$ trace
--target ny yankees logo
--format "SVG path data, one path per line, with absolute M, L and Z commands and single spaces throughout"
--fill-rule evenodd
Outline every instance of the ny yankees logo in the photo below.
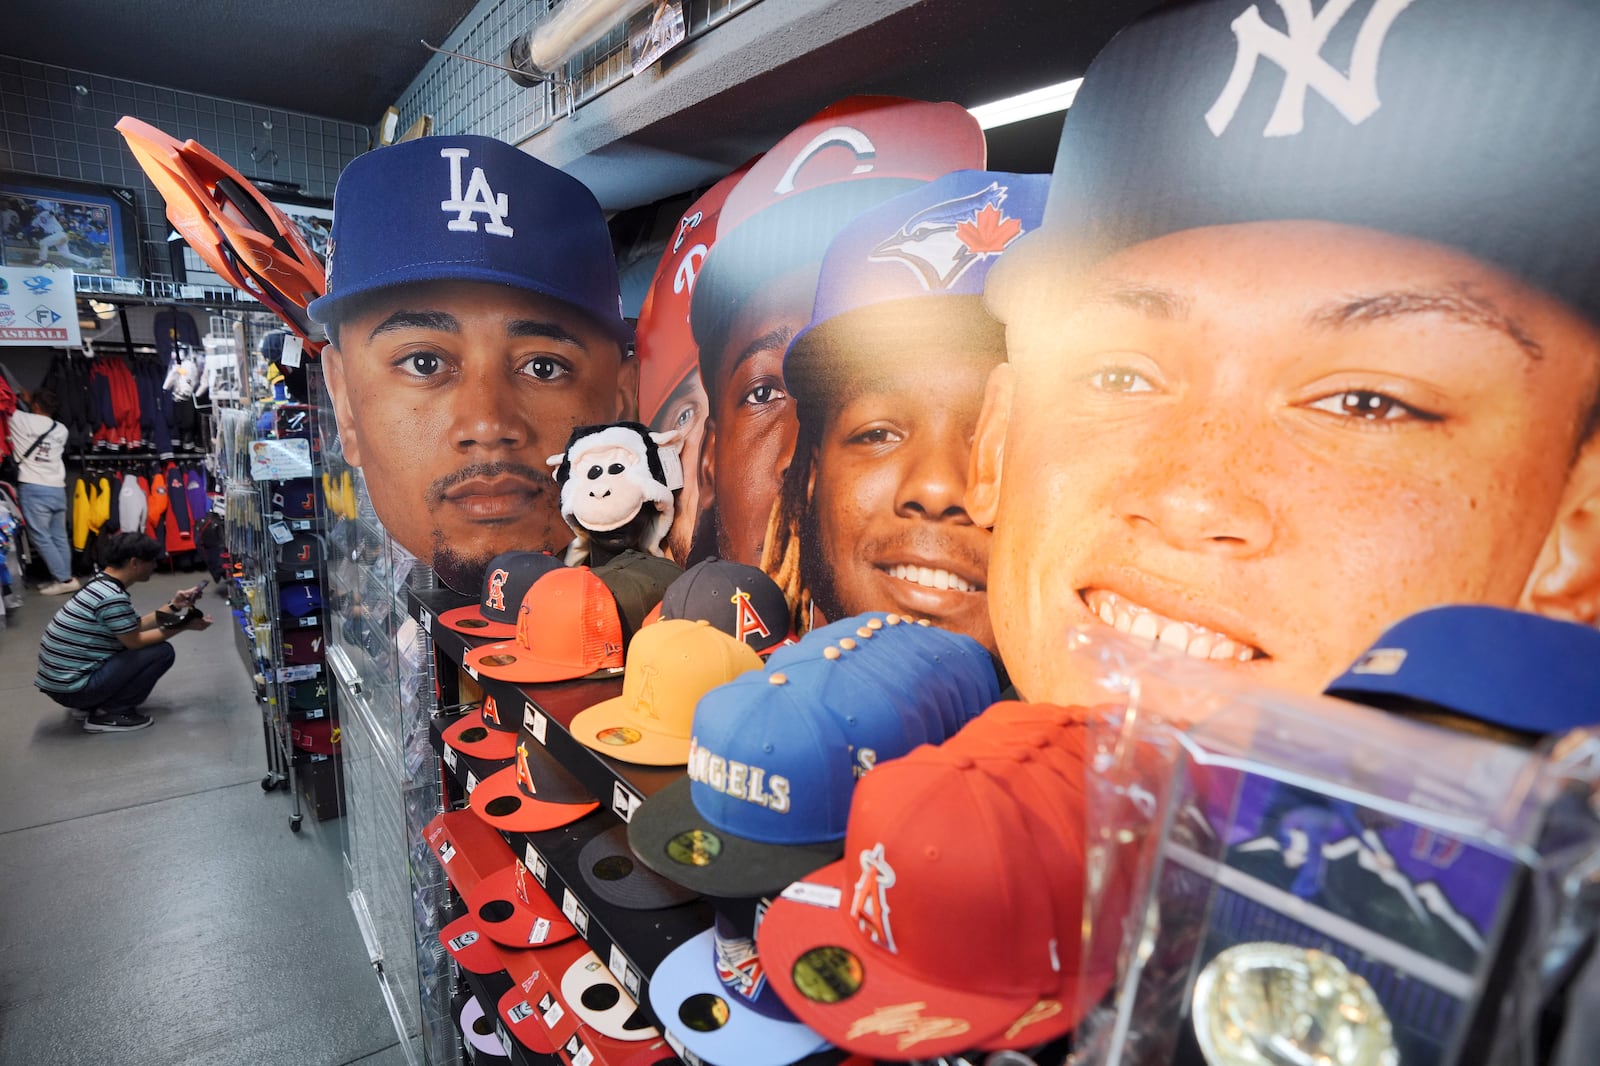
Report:
M 890 909 L 886 896 L 887 890 L 895 885 L 895 873 L 884 857 L 884 848 L 880 841 L 871 849 L 862 851 L 860 855 L 861 876 L 856 883 L 849 913 L 860 929 L 873 943 L 880 944 L 892 953 L 897 953 L 889 918 Z
M 752 605 L 749 593 L 741 589 L 736 589 L 731 599 L 736 609 L 735 634 L 737 639 L 748 642 L 750 637 L 757 635 L 764 639 L 770 639 L 771 634 L 769 628 Z
M 505 611 L 505 604 L 503 588 L 509 577 L 508 571 L 501 569 L 495 569 L 490 576 L 489 591 L 484 604 L 486 608 L 497 611 Z
M 482 167 L 473 167 L 464 197 L 462 189 L 462 160 L 470 156 L 470 150 L 465 148 L 442 148 L 439 154 L 450 161 L 451 177 L 451 198 L 441 202 L 441 211 L 458 213 L 456 218 L 449 221 L 446 226 L 450 231 L 473 232 L 478 231 L 478 222 L 470 216 L 480 213 L 486 214 L 490 220 L 483 225 L 486 232 L 495 236 L 512 237 L 515 231 L 504 223 L 509 203 L 507 194 L 492 192 Z
M 1235 64 L 1220 95 L 1204 116 L 1214 136 L 1220 137 L 1231 123 L 1253 80 L 1259 58 L 1270 59 L 1284 71 L 1284 81 L 1275 107 L 1262 133 L 1266 137 L 1290 136 L 1302 132 L 1307 89 L 1314 89 L 1353 125 L 1360 125 L 1380 108 L 1377 86 L 1379 54 L 1396 18 L 1413 0 L 1374 0 L 1357 34 L 1351 56 L 1349 76 L 1343 75 L 1321 55 L 1329 36 L 1353 6 L 1356 0 L 1329 0 L 1321 10 L 1313 14 L 1310 0 L 1275 0 L 1285 17 L 1288 33 L 1276 30 L 1265 22 L 1254 4 L 1230 24 L 1237 41 Z

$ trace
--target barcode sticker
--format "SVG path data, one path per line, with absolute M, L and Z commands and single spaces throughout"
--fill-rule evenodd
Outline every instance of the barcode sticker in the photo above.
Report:
M 474 773 L 469 769 L 466 774 L 465 789 L 469 796 L 474 792 L 479 783 Z
M 563 889 L 563 895 L 561 910 L 581 936 L 587 937 L 587 930 L 588 916 L 573 894 L 570 889 Z
M 424 608 L 419 611 L 419 622 L 422 628 L 426 630 L 431 628 L 432 622 L 432 617 L 430 611 Z
M 464 664 L 463 669 L 469 676 L 475 680 L 479 680 L 480 676 L 477 670 L 469 664 Z
M 546 717 L 529 702 L 525 702 L 525 711 L 523 723 L 541 745 L 546 745 L 547 723 Z
M 297 335 L 291 333 L 284 338 L 279 363 L 280 367 L 295 368 L 301 366 L 302 346 L 302 339 Z
M 629 988 L 632 994 L 637 995 L 639 982 L 638 977 L 615 942 L 610 947 L 608 959 L 608 967 L 613 974 L 625 987 Z
M 541 886 L 547 886 L 548 868 L 543 859 L 529 843 L 525 848 L 524 864 L 532 873 Z
M 444 760 L 451 771 L 457 770 L 457 754 L 454 748 L 446 744 L 444 754 Z
M 551 923 L 548 918 L 540 917 L 535 922 L 530 931 L 528 941 L 529 945 L 543 944 L 548 939 L 551 927 Z
M 553 1028 L 564 1016 L 564 1009 L 559 1000 L 547 992 L 538 1004 L 541 1018 L 547 1028 Z
M 791 884 L 781 894 L 784 899 L 829 909 L 838 909 L 842 901 L 842 891 L 839 887 L 799 881 Z
M 456 853 L 456 849 L 451 842 L 446 841 L 439 850 L 439 856 L 442 864 L 448 864 L 453 858 Z M 466 943 L 471 943 L 474 941 L 466 941 Z
M 573 1066 L 590 1066 L 594 1061 L 594 1056 L 591 1050 L 585 1046 L 576 1034 L 563 1046 Z

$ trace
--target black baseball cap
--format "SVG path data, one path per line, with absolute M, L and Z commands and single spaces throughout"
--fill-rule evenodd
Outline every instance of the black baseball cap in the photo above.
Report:
M 579 858 L 580 873 L 587 884 L 599 897 L 619 907 L 634 910 L 652 910 L 684 904 L 699 898 L 698 893 L 661 876 L 643 864 L 628 845 L 626 825 L 617 824 L 596 835 L 583 846 Z
M 1589 0 L 1389 0 L 1323 10 L 1306 25 L 1290 25 L 1283 5 L 1209 0 L 1159 9 L 1122 31 L 1092 62 L 1064 125 L 1042 229 L 1019 240 L 989 276 L 989 307 L 1009 325 L 1055 291 L 1059 277 L 1132 245 L 1183 230 L 1256 221 L 1317 220 L 1368 228 L 1454 247 L 1557 298 L 1593 323 L 1600 323 L 1600 195 L 1600 77 L 1591 56 L 1600 50 L 1600 7 Z
M 564 565 L 561 560 L 548 552 L 512 551 L 497 555 L 485 570 L 479 603 L 475 606 L 456 608 L 439 615 L 438 620 L 447 627 L 463 634 L 505 640 L 515 637 L 518 611 L 529 588 L 543 575 Z
M 669 559 L 633 549 L 629 549 L 619 553 L 606 563 L 592 569 L 592 573 L 606 585 L 615 600 L 625 643 L 645 624 L 647 616 L 659 605 L 671 584 L 683 574 L 683 569 Z
M 743 641 L 760 654 L 768 652 L 790 637 L 789 610 L 782 592 L 771 578 L 758 568 L 733 561 L 711 557 L 689 568 L 668 587 L 661 600 L 660 618 L 708 622 L 717 629 Z

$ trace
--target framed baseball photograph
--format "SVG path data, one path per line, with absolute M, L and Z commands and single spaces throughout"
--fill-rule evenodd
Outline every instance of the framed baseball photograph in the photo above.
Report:
M 48 178 L 21 178 L 0 185 L 0 265 L 19 267 L 56 266 L 84 274 L 111 277 L 140 277 L 141 267 L 133 190 Z

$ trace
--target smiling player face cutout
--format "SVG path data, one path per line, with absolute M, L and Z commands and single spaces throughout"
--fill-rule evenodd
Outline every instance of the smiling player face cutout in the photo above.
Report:
M 1063 281 L 1056 306 L 1008 326 L 1009 363 L 991 377 L 975 451 L 969 510 L 995 530 L 989 584 L 991 612 L 1002 657 L 1025 698 L 1070 703 L 1085 698 L 1083 683 L 1063 670 L 1060 653 L 1068 626 L 1097 621 L 1247 670 L 1264 683 L 1318 692 L 1393 622 L 1424 607 L 1448 603 L 1497 604 L 1592 621 L 1600 598 L 1600 452 L 1588 428 L 1600 374 L 1600 336 L 1566 308 L 1463 253 L 1420 241 L 1327 222 L 1273 222 L 1193 229 L 1132 246 Z
M 561 550 L 572 537 L 560 514 L 558 492 L 544 460 L 563 448 L 574 425 L 611 421 L 630 413 L 636 365 L 622 361 L 618 344 L 583 314 L 558 301 L 502 286 L 468 282 L 441 282 L 383 291 L 363 301 L 338 327 L 338 342 L 325 350 L 328 378 L 346 459 L 362 469 L 378 519 L 402 546 L 436 568 L 447 586 L 469 592 L 479 587 L 483 566 L 503 550 Z

